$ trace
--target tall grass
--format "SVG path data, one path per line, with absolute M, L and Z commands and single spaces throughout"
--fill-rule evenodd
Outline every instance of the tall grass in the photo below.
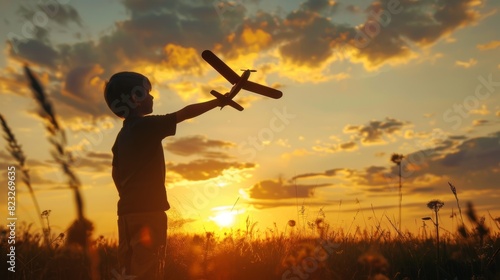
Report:
M 18 142 L 14 134 L 11 129 L 8 125 L 4 117 L 0 113 L 0 120 L 3 132 L 4 132 L 4 138 L 7 142 L 7 150 L 9 153 L 15 160 L 20 169 L 23 183 L 27 186 L 29 193 L 34 205 L 37 217 L 38 217 L 41 227 L 44 233 L 44 238 L 46 246 L 49 244 L 49 233 L 45 227 L 42 218 L 42 212 L 32 186 L 30 177 L 29 170 L 26 164 L 26 157 L 23 151 L 22 147 Z
M 54 109 L 43 88 L 28 66 L 24 66 L 24 71 L 30 83 L 34 98 L 37 102 L 39 106 L 38 114 L 44 122 L 46 130 L 49 134 L 48 139 L 53 148 L 52 155 L 53 159 L 57 162 L 68 180 L 68 186 L 73 190 L 78 220 L 83 221 L 84 219 L 84 208 L 83 201 L 79 189 L 81 185 L 80 181 L 72 168 L 73 159 L 71 153 L 67 151 L 66 146 L 67 142 L 65 132 L 60 125 L 57 119 Z
M 390 233 L 389 229 L 370 234 L 368 229 L 360 229 L 353 233 L 346 235 L 341 228 L 334 228 L 323 220 L 321 224 L 317 223 L 309 234 L 299 233 L 301 229 L 293 227 L 287 233 L 273 229 L 249 231 L 245 230 L 233 230 L 223 233 L 188 234 L 182 233 L 169 234 L 165 264 L 166 275 L 175 280 L 191 279 L 196 280 L 205 279 L 209 280 L 301 279 L 436 279 L 436 269 L 439 269 L 441 279 L 500 279 L 498 247 L 500 248 L 500 233 L 488 231 L 486 235 L 480 237 L 480 231 L 475 231 L 466 238 L 462 238 L 458 233 L 447 233 L 442 235 L 441 263 L 436 264 L 433 240 L 405 233 L 402 235 Z M 39 236 L 31 234 L 28 225 L 21 232 L 19 238 L 23 245 L 19 247 L 19 255 L 30 262 L 24 269 L 17 272 L 17 279 L 90 279 L 89 274 L 82 273 L 88 268 L 82 255 L 74 251 L 65 249 L 68 235 L 59 235 L 51 249 L 40 245 Z M 91 241 L 88 246 L 99 256 L 98 275 L 101 279 L 122 279 L 117 260 L 117 242 L 101 236 Z M 5 240 L 0 239 L 1 255 L 5 256 Z M 336 247 L 321 247 L 325 243 L 336 244 Z M 283 279 L 287 271 L 293 272 Z M 278 228 L 284 225 L 278 224 Z

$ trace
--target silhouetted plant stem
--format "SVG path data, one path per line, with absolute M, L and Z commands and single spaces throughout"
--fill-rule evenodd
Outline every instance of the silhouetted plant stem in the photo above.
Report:
M 38 201 L 36 197 L 32 186 L 30 177 L 29 170 L 26 166 L 26 157 L 23 151 L 21 145 L 17 141 L 12 131 L 8 125 L 4 117 L 0 113 L 0 120 L 3 130 L 5 134 L 4 137 L 7 142 L 7 150 L 11 155 L 17 162 L 20 168 L 22 176 L 22 180 L 26 185 L 30 194 L 32 200 L 42 229 L 45 244 L 49 247 L 49 238 L 50 236 L 46 233 L 49 232 L 45 229 L 42 217 L 42 213 L 40 209 Z
M 66 150 L 66 137 L 65 132 L 61 127 L 58 122 L 52 105 L 48 99 L 41 85 L 31 71 L 28 66 L 24 66 L 25 73 L 29 80 L 34 96 L 40 107 L 38 114 L 44 120 L 46 129 L 49 134 L 48 140 L 54 149 L 51 153 L 54 160 L 58 163 L 68 180 L 68 185 L 73 192 L 77 213 L 77 218 L 68 229 L 68 235 L 66 240 L 68 245 L 72 246 L 76 245 L 81 247 L 85 258 L 89 260 L 90 265 L 89 270 L 89 275 L 91 279 L 98 279 L 98 264 L 97 257 L 91 251 L 89 246 L 91 234 L 93 230 L 93 225 L 91 221 L 87 220 L 84 216 L 84 207 L 82 197 L 80 191 L 81 183 L 72 168 L 73 160 L 71 153 Z
M 68 180 L 69 187 L 73 190 L 75 200 L 77 207 L 78 220 L 84 220 L 83 209 L 83 203 L 79 189 L 81 183 L 71 168 L 72 160 L 71 154 L 66 151 L 66 136 L 64 131 L 60 126 L 56 118 L 52 105 L 47 98 L 45 93 L 42 87 L 29 68 L 25 66 L 25 72 L 28 78 L 36 100 L 40 106 L 39 116 L 45 121 L 45 127 L 49 134 L 49 141 L 54 148 L 52 156 L 62 169 Z
M 462 225 L 464 228 L 465 230 L 465 226 L 464 222 L 460 205 L 457 193 L 456 187 L 450 182 L 448 182 L 449 185 L 451 190 L 455 197 L 458 209 L 459 209 L 459 213 Z
M 432 201 L 428 202 L 427 207 L 434 211 L 435 212 L 435 216 L 436 222 L 434 222 L 435 228 L 436 226 L 436 267 L 437 279 L 441 279 L 439 277 L 439 272 L 440 254 L 439 233 L 439 228 L 438 211 L 444 206 L 444 202 L 443 202 L 439 200 L 430 200 Z
M 399 154 L 393 153 L 390 160 L 398 166 L 399 188 L 399 208 L 398 227 L 400 233 L 401 231 L 401 227 L 402 221 L 401 223 L 402 211 L 402 168 L 401 163 L 404 157 L 402 154 Z
M 401 219 L 402 213 L 402 186 L 401 169 L 401 164 L 398 164 L 399 170 L 399 219 L 398 224 L 399 228 L 399 232 L 401 232 L 401 227 L 402 223 Z
M 435 226 L 436 228 L 436 239 L 437 257 L 437 261 L 439 264 L 440 256 L 440 245 L 439 228 L 438 211 L 435 211 L 435 216 L 436 222 Z

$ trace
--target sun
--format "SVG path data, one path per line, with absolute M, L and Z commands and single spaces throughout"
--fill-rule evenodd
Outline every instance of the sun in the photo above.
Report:
M 235 222 L 235 217 L 236 213 L 231 211 L 222 211 L 220 212 L 214 216 L 210 217 L 210 220 L 214 221 L 219 227 L 224 228 L 233 226 Z

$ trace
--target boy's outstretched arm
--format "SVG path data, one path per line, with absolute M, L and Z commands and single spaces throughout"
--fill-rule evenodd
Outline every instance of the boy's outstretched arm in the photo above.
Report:
M 176 115 L 177 123 L 179 123 L 185 120 L 193 118 L 222 105 L 224 105 L 220 103 L 222 102 L 217 99 L 214 99 L 209 101 L 200 103 L 192 104 L 187 106 L 180 110 L 175 113 Z

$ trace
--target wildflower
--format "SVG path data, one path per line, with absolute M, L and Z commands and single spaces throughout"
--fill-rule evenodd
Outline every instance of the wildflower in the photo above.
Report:
M 435 212 L 435 217 L 436 221 L 434 222 L 433 222 L 436 228 L 436 259 L 439 264 L 440 259 L 439 230 L 439 222 L 438 211 L 444 206 L 444 202 L 440 200 L 432 200 L 427 203 L 427 207 Z
M 396 163 L 398 165 L 400 165 L 404 157 L 402 154 L 398 154 L 394 153 L 395 154 L 392 154 L 391 158 L 391 162 Z
M 439 200 L 431 200 L 431 201 L 427 203 L 427 207 L 434 211 L 434 212 L 438 212 L 444 205 L 444 202 L 443 202 Z
M 42 217 L 44 218 L 48 218 L 50 214 L 51 210 L 44 210 L 41 214 Z

